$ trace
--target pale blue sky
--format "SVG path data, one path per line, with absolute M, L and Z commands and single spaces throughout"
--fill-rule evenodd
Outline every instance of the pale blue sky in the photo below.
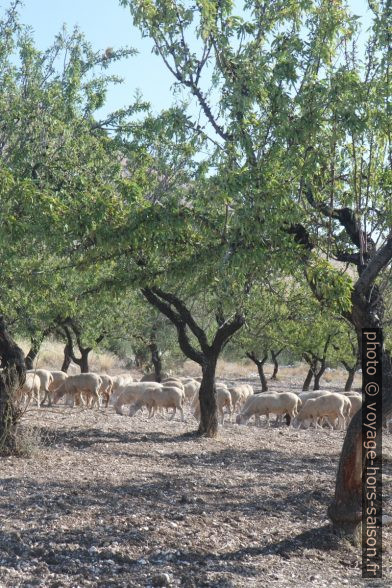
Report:
M 125 84 L 113 87 L 108 94 L 108 110 L 119 108 L 131 102 L 136 88 L 140 89 L 145 99 L 149 101 L 156 112 L 173 104 L 172 90 L 173 77 L 166 69 L 159 57 L 151 53 L 152 43 L 150 39 L 142 39 L 139 31 L 133 26 L 129 10 L 119 6 L 117 0 L 24 0 L 25 4 L 21 11 L 21 21 L 33 27 L 35 40 L 39 49 L 46 49 L 51 43 L 55 35 L 65 22 L 70 30 L 76 23 L 84 33 L 95 49 L 116 48 L 126 45 L 138 49 L 139 54 L 129 60 L 113 64 L 110 72 L 125 78 Z M 362 16 L 366 12 L 367 4 L 366 0 L 351 0 L 351 5 L 355 13 Z M 9 4 L 4 0 L 0 0 L 0 12 Z
M 124 61 L 112 64 L 109 72 L 124 77 L 124 84 L 113 86 L 109 93 L 109 111 L 119 108 L 131 102 L 136 88 L 141 90 L 145 99 L 150 101 L 156 111 L 169 106 L 173 101 L 170 87 L 173 81 L 171 76 L 160 62 L 159 58 L 151 53 L 152 44 L 150 40 L 141 38 L 141 34 L 133 25 L 129 11 L 119 6 L 117 0 L 24 0 L 25 4 L 21 11 L 21 22 L 32 26 L 36 43 L 39 49 L 46 49 L 51 43 L 55 35 L 65 22 L 70 31 L 77 24 L 95 49 L 118 48 L 124 46 L 138 48 L 139 54 Z M 3 7 L 5 5 L 4 0 L 0 0 Z

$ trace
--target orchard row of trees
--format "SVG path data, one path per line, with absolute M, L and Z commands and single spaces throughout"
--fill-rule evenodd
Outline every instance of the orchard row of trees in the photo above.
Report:
M 388 331 L 391 319 L 392 199 L 391 93 L 392 7 L 389 0 L 368 4 L 373 19 L 362 48 L 360 23 L 340 0 L 268 1 L 250 0 L 240 5 L 229 0 L 204 0 L 191 5 L 180 0 L 122 0 L 134 23 L 149 40 L 159 62 L 171 72 L 180 103 L 154 117 L 139 95 L 129 106 L 100 118 L 109 84 L 119 81 L 109 74 L 111 62 L 132 56 L 132 49 L 95 52 L 78 30 L 60 33 L 46 53 L 36 50 L 30 32 L 18 22 L 16 0 L 0 22 L 0 223 L 0 304 L 13 332 L 29 333 L 36 349 L 49 332 L 65 339 L 68 357 L 87 369 L 88 350 L 102 341 L 129 338 L 149 348 L 159 371 L 159 341 L 168 341 L 160 332 L 175 333 L 181 353 L 201 366 L 203 377 L 200 390 L 201 418 L 198 434 L 216 435 L 215 371 L 217 359 L 230 342 L 255 362 L 262 380 L 266 353 L 289 349 L 303 357 L 318 380 L 329 360 L 344 362 L 349 373 L 357 367 L 363 327 L 384 327 L 388 338 L 383 351 L 385 416 L 391 412 L 392 367 Z M 355 532 L 361 519 L 361 414 L 352 420 L 342 449 L 335 498 L 328 512 L 337 528 Z M 17 378 L 1 386 L 0 421 L 4 430 L 8 388 Z M 14 365 L 3 352 L 3 365 Z

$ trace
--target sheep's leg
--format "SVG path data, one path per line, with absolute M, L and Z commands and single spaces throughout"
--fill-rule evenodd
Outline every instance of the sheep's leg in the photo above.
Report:
M 116 414 L 123 415 L 122 410 L 122 404 L 116 404 L 114 405 L 114 409 L 116 413 Z M 131 416 L 131 410 L 132 406 L 130 406 L 129 411 L 129 416 Z
M 342 427 L 342 430 L 346 429 L 345 428 L 345 418 L 343 414 L 341 413 L 339 413 L 338 416 L 337 421 L 338 419 L 338 427 L 341 423 Z
M 27 410 L 27 408 L 28 408 L 31 401 L 31 394 L 29 393 L 28 392 L 25 396 L 25 403 L 24 401 L 25 406 L 24 409 Z M 27 398 L 27 403 L 26 401 Z
M 318 419 L 316 418 L 313 419 L 313 420 L 315 427 L 315 429 L 322 429 L 322 426 L 318 423 Z
M 98 409 L 100 409 L 102 405 L 102 401 L 101 396 L 99 390 L 99 388 L 95 388 L 93 392 L 93 397 L 94 407 L 96 403 Z
M 174 406 L 174 409 L 172 414 L 169 420 L 171 421 L 173 420 L 176 413 L 176 406 Z
M 184 412 L 182 407 L 179 407 L 179 409 L 181 416 L 181 421 L 184 422 Z
M 221 425 L 223 425 L 224 421 L 224 415 L 223 408 L 219 408 L 219 412 L 221 419 Z
M 271 427 L 270 426 L 269 413 L 270 412 L 267 412 L 266 415 L 267 428 Z

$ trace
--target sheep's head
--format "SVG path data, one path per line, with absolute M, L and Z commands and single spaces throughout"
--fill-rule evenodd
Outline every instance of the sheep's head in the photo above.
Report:
M 135 404 L 134 404 L 130 406 L 129 411 L 129 415 L 130 417 L 134 416 L 138 409 L 137 405 Z
M 54 392 L 53 395 L 53 402 L 56 403 L 58 402 L 61 397 L 65 394 L 65 386 L 63 382 Z
M 293 420 L 292 418 L 291 426 L 295 428 L 299 428 L 301 424 L 301 420 L 297 417 L 300 415 L 297 415 Z

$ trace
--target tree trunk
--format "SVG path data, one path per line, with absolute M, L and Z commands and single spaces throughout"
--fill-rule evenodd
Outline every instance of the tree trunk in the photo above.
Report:
M 76 359 L 78 360 L 76 361 L 77 365 L 79 365 L 81 373 L 88 373 L 89 371 L 89 362 L 88 357 L 91 350 L 91 348 L 81 348 L 80 351 L 81 357 Z
M 146 349 L 144 348 L 140 348 L 135 351 L 135 366 L 139 368 L 143 368 L 147 363 L 148 362 L 147 358 Z
M 360 539 L 360 526 L 362 518 L 362 478 L 364 469 L 366 465 L 366 452 L 362 450 L 362 411 L 358 411 L 351 421 L 347 431 L 340 458 L 336 482 L 335 497 L 328 510 L 328 514 L 332 521 L 335 531 L 340 534 L 352 536 L 358 544 Z M 382 356 L 383 371 L 382 382 L 383 417 L 388 418 L 392 413 L 392 359 L 384 349 Z M 381 432 L 381 424 L 376 430 L 379 436 Z
M 314 379 L 314 383 L 313 390 L 320 390 L 320 381 L 325 371 L 326 367 L 326 362 L 323 360 L 321 363 L 320 369 L 315 373 Z
M 277 377 L 279 366 L 278 361 L 278 357 L 283 350 L 284 349 L 282 349 L 277 352 L 271 349 L 271 355 L 274 366 L 273 373 L 271 377 L 271 380 L 275 380 L 279 379 Z
M 353 535 L 356 540 L 358 540 L 357 532 L 362 516 L 362 475 L 364 464 L 362 457 L 362 412 L 358 411 L 354 416 L 350 423 L 344 443 L 340 458 L 336 484 L 335 497 L 333 502 L 328 509 L 328 515 L 332 519 L 335 529 L 345 535 Z
M 72 360 L 71 359 L 70 351 L 69 346 L 67 343 L 64 348 L 64 356 L 63 363 L 61 367 L 61 371 L 67 373 Z
M 33 369 L 34 365 L 34 361 L 38 353 L 41 346 L 42 341 L 43 340 L 38 338 L 32 337 L 31 340 L 31 345 L 30 349 L 25 358 L 26 369 L 30 370 Z
M 350 368 L 348 371 L 348 376 L 346 381 L 344 390 L 347 391 L 351 391 L 357 367 L 355 366 L 354 368 Z
M 350 422 L 344 442 L 340 458 L 337 476 L 334 500 L 329 507 L 328 514 L 333 523 L 334 530 L 340 534 L 349 535 L 359 542 L 362 513 L 362 479 L 364 470 L 367 466 L 366 453 L 362 447 L 362 411 L 358 411 Z M 353 307 L 351 313 L 351 320 L 356 329 L 358 344 L 358 356 L 362 358 L 362 328 L 378 328 L 382 325 L 384 305 L 382 297 L 377 286 L 373 284 L 370 290 L 361 295 L 354 289 L 352 296 Z M 382 349 L 382 387 L 383 419 L 388 418 L 392 413 L 392 359 L 385 349 Z M 382 419 L 378 419 L 375 432 L 380 435 L 382 427 Z
M 14 400 L 15 391 L 24 383 L 26 374 L 25 359 L 23 351 L 18 347 L 9 334 L 6 328 L 3 317 L 0 315 L 0 351 L 1 365 L 3 370 L 0 374 L 0 454 L 5 455 L 13 454 L 17 451 L 16 430 L 21 413 L 16 406 Z
M 217 355 L 206 356 L 202 369 L 203 375 L 199 391 L 200 409 L 200 422 L 198 432 L 201 435 L 209 437 L 216 437 L 218 430 L 217 403 L 216 398 L 215 375 L 217 360 Z
M 68 341 L 64 348 L 64 358 L 62 366 L 60 371 L 67 372 L 72 361 L 79 366 L 81 373 L 85 373 L 89 372 L 89 361 L 88 356 L 92 349 L 91 347 L 84 348 L 79 346 L 80 357 L 76 357 L 73 351 L 72 339 L 68 339 Z
M 41 347 L 43 341 L 52 331 L 54 327 L 49 327 L 38 333 L 38 336 L 32 335 L 30 336 L 31 342 L 31 346 L 29 351 L 25 358 L 26 369 L 33 369 L 34 365 L 34 361 L 36 358 Z
M 245 355 L 255 363 L 257 367 L 260 380 L 262 387 L 262 392 L 264 392 L 268 391 L 268 384 L 264 371 L 264 365 L 268 357 L 268 353 L 267 352 L 261 360 L 256 356 L 255 352 L 251 351 L 253 352 L 247 352 Z
M 155 379 L 158 383 L 162 381 L 162 366 L 161 355 L 158 348 L 156 342 L 151 342 L 153 343 L 150 343 L 149 347 L 151 354 L 151 359 L 154 369 L 155 375 Z
M 244 315 L 238 312 L 229 320 L 225 320 L 221 312 L 217 313 L 218 326 L 211 344 L 209 344 L 206 333 L 197 323 L 183 301 L 173 294 L 165 292 L 158 288 L 144 288 L 142 292 L 146 299 L 161 312 L 176 326 L 179 344 L 182 351 L 187 357 L 201 366 L 203 374 L 199 392 L 200 412 L 200 422 L 197 434 L 212 437 L 217 435 L 218 427 L 215 377 L 216 365 L 220 353 L 230 339 L 243 325 L 245 321 Z M 190 341 L 187 329 L 192 332 L 198 342 L 200 349 L 196 348 Z
M 313 378 L 314 373 L 312 367 L 310 367 L 304 382 L 303 384 L 302 391 L 309 391 L 310 385 Z
M 262 392 L 264 392 L 268 391 L 268 384 L 264 371 L 264 362 L 257 361 L 257 367 L 260 380 L 262 387 Z

